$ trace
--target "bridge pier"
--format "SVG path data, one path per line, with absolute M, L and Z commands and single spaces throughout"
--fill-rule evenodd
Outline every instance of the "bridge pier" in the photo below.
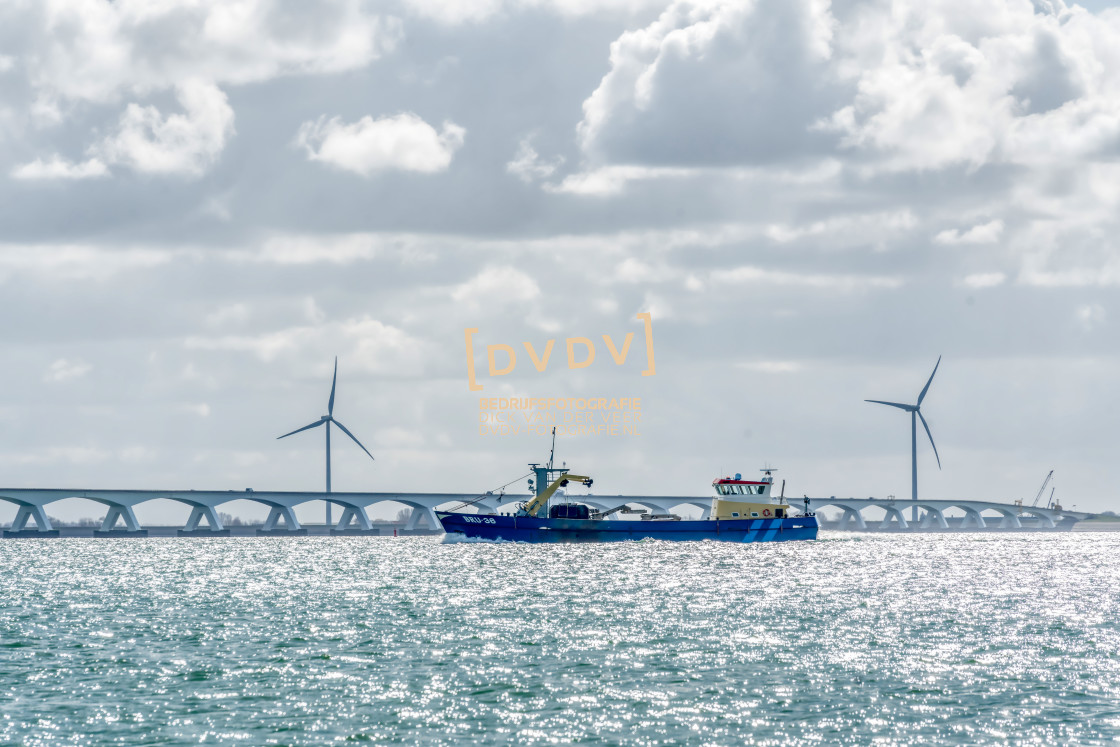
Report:
M 1003 512 L 1003 516 L 999 524 L 999 528 L 1004 529 L 1021 529 L 1022 525 L 1019 519 L 1015 514 Z
M 885 506 L 886 515 L 879 526 L 879 530 L 888 530 L 892 528 L 892 523 L 896 520 L 898 529 L 904 531 L 910 528 L 904 516 L 903 510 L 892 506 Z
M 210 531 L 217 532 L 222 532 L 224 528 L 218 515 L 215 509 L 209 506 L 196 505 L 192 507 L 192 511 L 185 526 L 183 531 L 190 532 L 200 531 L 199 527 L 202 519 L 205 518 Z
M 356 506 L 345 505 L 341 516 L 338 522 L 334 528 L 337 531 L 344 531 L 353 528 L 367 531 L 374 529 L 363 507 Z M 357 524 L 353 527 L 352 524 Z
M 10 529 L 13 532 L 21 532 L 26 531 L 26 526 L 29 519 L 33 519 L 37 530 L 43 532 L 52 532 L 53 528 L 47 515 L 43 507 L 38 505 L 20 504 L 15 518 Z
M 442 525 L 435 514 L 434 510 L 430 507 L 419 507 L 413 506 L 412 512 L 404 528 L 406 530 L 414 530 L 419 528 L 419 523 L 421 519 L 425 519 L 431 529 L 435 531 L 442 531 Z
M 970 528 L 983 529 L 987 528 L 987 523 L 978 511 L 967 506 L 960 506 L 966 513 L 961 525 L 962 528 Z
M 861 512 L 855 509 L 844 506 L 840 506 L 844 513 L 838 528 L 845 530 L 849 529 L 850 524 L 854 523 L 857 531 L 867 531 L 867 526 Z
M 120 504 L 110 504 L 109 508 L 100 528 L 95 534 L 123 533 L 115 527 L 120 519 L 125 525 L 123 532 L 134 533 L 146 532 L 140 525 L 136 517 L 132 506 Z
M 922 506 L 924 512 L 918 527 L 920 529 L 931 529 L 935 527 L 941 529 L 948 529 L 949 527 L 942 511 L 928 507 Z
M 294 509 L 289 506 L 272 505 L 268 516 L 262 528 L 257 530 L 257 535 L 263 535 L 293 533 L 306 534 L 306 530 L 301 526 L 294 513 Z M 285 529 L 278 529 L 277 525 L 281 519 L 285 525 Z
M 1049 529 L 1055 529 L 1056 525 L 1054 521 L 1052 516 L 1048 514 L 1037 513 L 1035 514 L 1038 518 L 1043 527 Z

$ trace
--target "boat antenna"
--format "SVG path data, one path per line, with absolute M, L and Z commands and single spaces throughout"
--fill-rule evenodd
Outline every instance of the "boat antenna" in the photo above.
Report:
M 550 457 L 548 465 L 548 469 L 551 470 L 553 466 L 555 448 L 556 434 L 556 427 L 554 426 L 552 430 L 552 444 L 550 452 Z

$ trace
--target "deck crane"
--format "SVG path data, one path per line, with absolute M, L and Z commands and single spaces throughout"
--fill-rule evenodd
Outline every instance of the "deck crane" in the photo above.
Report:
M 561 487 L 568 485 L 570 481 L 576 481 L 590 487 L 593 481 L 590 477 L 575 475 L 564 470 L 550 485 L 521 507 L 515 515 L 522 516 L 536 517 L 541 509 L 548 503 L 549 498 Z
M 554 468 L 553 463 L 555 451 L 556 427 L 552 428 L 552 447 L 548 464 L 542 467 L 537 464 L 529 464 L 535 478 L 535 497 L 520 506 L 516 516 L 523 516 L 536 517 L 541 509 L 546 506 L 549 500 L 558 489 L 567 485 L 572 481 L 580 482 L 590 488 L 594 481 L 589 477 L 572 474 L 565 468 Z M 530 490 L 534 490 L 534 485 L 531 479 L 530 484 Z

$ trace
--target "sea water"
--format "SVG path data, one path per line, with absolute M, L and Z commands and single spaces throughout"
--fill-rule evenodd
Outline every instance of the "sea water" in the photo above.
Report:
M 0 744 L 412 744 L 577 743 L 632 745 L 703 744 L 1102 743 L 1120 738 L 1120 534 L 1002 534 L 876 535 L 823 532 L 819 541 L 760 544 L 635 542 L 603 545 L 442 544 L 435 538 L 198 538 L 0 540 Z

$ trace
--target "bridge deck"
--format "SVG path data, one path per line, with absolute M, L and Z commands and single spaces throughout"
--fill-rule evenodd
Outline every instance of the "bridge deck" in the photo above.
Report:
M 294 513 L 294 507 L 311 502 L 327 500 L 345 509 L 335 530 L 373 531 L 365 509 L 386 500 L 401 503 L 414 508 L 408 529 L 417 529 L 421 519 L 433 529 L 440 527 L 433 510 L 469 502 L 483 512 L 495 512 L 529 499 L 528 494 L 385 492 L 341 492 L 245 490 L 241 491 L 31 488 L 0 488 L 0 498 L 20 507 L 8 535 L 27 535 L 29 522 L 46 535 L 52 528 L 44 508 L 51 503 L 72 498 L 84 498 L 102 503 L 108 507 L 100 532 L 114 531 L 121 521 L 125 531 L 142 532 L 133 507 L 152 500 L 174 500 L 193 508 L 184 532 L 224 531 L 215 508 L 236 500 L 251 500 L 271 509 L 262 531 L 303 531 Z M 811 509 L 834 507 L 844 512 L 842 521 L 862 530 L 868 528 L 862 512 L 876 507 L 886 512 L 886 519 L 877 525 L 905 531 L 943 530 L 950 528 L 942 512 L 953 508 L 965 511 L 965 521 L 981 529 L 988 526 L 981 513 L 995 511 L 1003 517 L 999 528 L 1022 528 L 1019 517 L 1053 526 L 1057 521 L 1082 520 L 1093 514 L 966 499 L 892 500 L 829 497 L 809 499 Z M 702 508 L 707 516 L 712 496 L 572 495 L 571 500 L 606 509 L 629 503 L 665 511 L 684 504 Z M 907 522 L 903 512 L 916 509 L 922 514 L 918 523 Z M 798 509 L 803 500 L 791 497 L 786 501 Z

